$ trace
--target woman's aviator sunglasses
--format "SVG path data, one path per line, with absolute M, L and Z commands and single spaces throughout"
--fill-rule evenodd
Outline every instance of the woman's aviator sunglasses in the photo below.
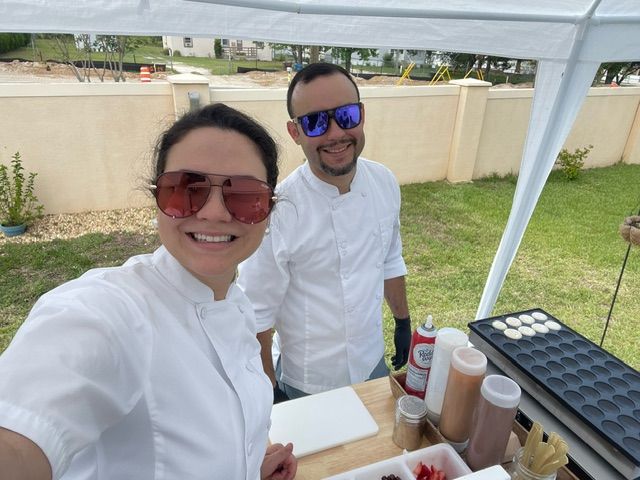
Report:
M 340 106 L 330 110 L 312 112 L 295 118 L 293 121 L 300 125 L 306 136 L 311 137 L 317 137 L 323 135 L 328 130 L 330 119 L 333 118 L 341 129 L 351 129 L 357 127 L 361 122 L 362 113 L 361 109 L 362 103 L 353 103 Z
M 275 204 L 276 199 L 272 188 L 266 183 L 251 176 L 229 176 L 189 171 L 173 171 L 163 173 L 158 176 L 154 185 L 150 186 L 156 199 L 157 206 L 165 215 L 175 218 L 183 218 L 191 216 L 203 208 L 209 198 L 214 187 L 221 188 L 224 205 L 233 218 L 245 224 L 253 224 L 261 222 L 266 219 Z

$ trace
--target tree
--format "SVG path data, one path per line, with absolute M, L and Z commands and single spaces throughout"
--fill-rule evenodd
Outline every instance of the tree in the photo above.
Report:
M 364 49 L 341 47 L 332 47 L 332 53 L 334 57 L 342 61 L 345 65 L 345 69 L 350 72 L 351 70 L 351 59 L 353 54 L 355 53 L 358 55 L 359 59 L 364 61 L 368 60 L 371 56 L 375 56 L 377 53 L 377 49 L 370 49 L 366 48 Z
M 57 34 L 53 36 L 55 41 L 54 49 L 64 63 L 68 65 L 76 77 L 81 82 L 90 82 L 92 70 L 96 74 L 100 81 L 104 81 L 104 77 L 108 69 L 116 82 L 125 81 L 124 71 L 123 67 L 125 54 L 133 51 L 141 45 L 144 40 L 140 37 L 113 35 L 98 35 L 95 41 L 91 42 L 90 35 L 86 34 L 75 35 Z M 104 54 L 103 66 L 101 71 L 96 68 L 93 57 L 95 50 Z
M 89 35 L 85 34 L 80 34 L 75 37 L 69 34 L 57 34 L 53 36 L 55 41 L 54 49 L 61 59 L 71 70 L 80 82 L 90 82 L 91 54 L 91 48 L 89 40 Z M 76 58 L 79 53 L 83 56 L 80 61 L 80 69 L 76 63 Z
M 104 54 L 103 77 L 105 71 L 108 66 L 113 78 L 116 82 L 125 81 L 123 66 L 125 54 L 133 51 L 141 45 L 142 41 L 139 37 L 115 35 L 99 35 L 94 44 L 96 48 Z
M 626 77 L 640 70 L 640 62 L 630 62 L 626 63 L 603 63 L 600 67 L 596 76 L 596 84 L 603 76 L 605 77 L 604 84 L 610 84 L 615 81 L 617 84 L 621 84 Z

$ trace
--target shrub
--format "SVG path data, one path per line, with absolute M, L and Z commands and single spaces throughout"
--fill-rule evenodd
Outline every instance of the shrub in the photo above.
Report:
M 3 53 L 12 51 L 28 45 L 31 39 L 30 34 L 22 33 L 0 33 L 0 53 Z
M 30 173 L 25 178 L 25 174 L 20 154 L 17 152 L 12 156 L 11 165 L 11 169 L 5 165 L 0 165 L 0 224 L 7 226 L 27 225 L 36 219 L 42 216 L 44 207 L 40 205 L 37 198 L 33 192 L 36 173 Z
M 569 180 L 573 180 L 577 179 L 584 164 L 584 162 L 594 145 L 589 145 L 588 147 L 580 148 L 576 148 L 572 154 L 566 149 L 561 150 L 556 160 L 556 164 L 560 166 L 565 176 Z
M 223 54 L 222 42 L 221 39 L 216 38 L 214 41 L 214 50 L 215 58 L 220 59 L 222 58 Z

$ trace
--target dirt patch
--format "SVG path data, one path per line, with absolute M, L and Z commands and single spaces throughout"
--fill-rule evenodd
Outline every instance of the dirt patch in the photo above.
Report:
M 0 83 L 23 83 L 34 82 L 38 83 L 69 82 L 79 82 L 72 69 L 69 65 L 57 63 L 41 62 L 24 62 L 16 60 L 11 62 L 0 62 Z M 94 71 L 90 71 L 90 82 L 100 83 L 99 75 Z M 125 78 L 128 80 L 139 79 L 139 74 L 132 72 L 125 72 Z M 106 72 L 104 76 L 105 82 L 112 82 L 114 81 L 109 72 Z
M 156 228 L 153 221 L 157 212 L 154 207 L 102 211 L 94 211 L 72 214 L 66 214 L 46 215 L 29 226 L 24 234 L 16 237 L 6 237 L 0 233 L 0 246 L 6 243 L 27 243 L 75 238 L 88 233 L 102 233 L 109 234 L 117 232 L 139 233 L 145 235 L 156 235 Z
M 32 62 L 24 62 L 16 60 L 12 62 L 0 62 L 0 83 L 53 82 L 79 82 L 70 66 L 56 63 Z M 176 63 L 174 67 L 179 73 L 191 73 L 200 74 L 206 77 L 212 86 L 256 88 L 287 88 L 289 81 L 290 75 L 285 70 L 273 72 L 253 71 L 228 75 L 215 75 L 207 74 L 205 69 L 198 69 L 182 64 Z M 366 80 L 356 75 L 355 80 L 359 86 L 396 85 L 400 77 L 378 75 Z M 409 79 L 404 79 L 402 84 L 407 86 L 416 85 L 429 85 L 429 81 Z M 152 80 L 164 80 L 172 73 L 166 72 L 157 72 L 150 75 Z M 139 81 L 139 74 L 135 72 L 125 72 L 126 81 Z M 90 81 L 94 83 L 100 82 L 98 75 L 93 70 L 90 74 Z M 114 82 L 108 72 L 104 77 L 106 82 Z

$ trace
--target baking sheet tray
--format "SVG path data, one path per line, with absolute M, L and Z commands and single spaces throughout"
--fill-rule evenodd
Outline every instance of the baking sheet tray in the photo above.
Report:
M 589 444 L 627 478 L 633 479 L 640 475 L 640 374 L 620 360 L 570 328 L 547 312 L 538 308 L 482 319 L 469 323 L 471 342 L 475 345 L 533 396 L 577 434 L 583 435 L 589 440 Z M 550 321 L 556 323 L 557 330 L 550 329 L 545 333 L 536 332 L 533 336 L 524 335 L 518 339 L 510 338 L 494 326 L 494 322 L 515 323 L 508 318 L 525 319 L 521 326 L 532 327 L 532 323 L 544 324 Z M 538 318 L 547 317 L 544 321 L 533 318 L 534 313 Z

